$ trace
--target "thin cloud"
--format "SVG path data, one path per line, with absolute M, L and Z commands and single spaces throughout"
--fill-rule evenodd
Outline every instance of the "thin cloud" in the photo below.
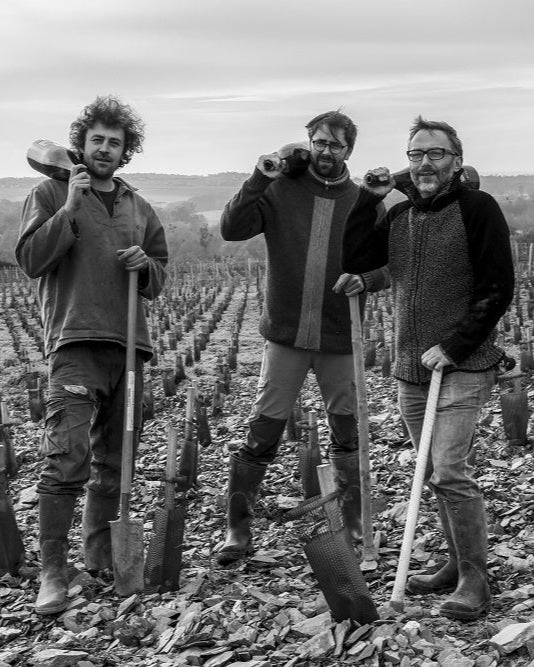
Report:
M 65 141 L 70 123 L 82 107 L 99 94 L 113 93 L 132 104 L 148 123 L 145 153 L 135 159 L 134 169 L 179 173 L 202 173 L 249 169 L 259 153 L 302 136 L 304 123 L 321 110 L 342 107 L 362 128 L 352 163 L 395 162 L 402 154 L 407 126 L 419 111 L 457 123 L 467 147 L 473 139 L 484 170 L 531 170 L 534 69 L 534 44 L 530 32 L 531 0 L 508 0 L 504 3 L 479 0 L 449 0 L 444 6 L 422 0 L 383 0 L 379 3 L 358 3 L 353 0 L 270 0 L 268 10 L 259 12 L 257 3 L 246 0 L 197 0 L 194 4 L 172 0 L 92 0 L 90 4 L 72 0 L 4 0 L 0 5 L 0 123 L 4 129 L 2 175 L 30 174 L 23 158 L 28 142 L 39 136 Z M 522 151 L 515 137 L 522 137 Z

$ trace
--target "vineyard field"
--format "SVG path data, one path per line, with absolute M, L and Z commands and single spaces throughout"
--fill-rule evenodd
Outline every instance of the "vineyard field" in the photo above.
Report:
M 415 460 L 396 406 L 396 385 L 391 373 L 393 320 L 389 290 L 369 297 L 363 326 L 369 422 L 373 528 L 378 555 L 376 568 L 363 571 L 365 583 L 381 619 L 367 625 L 334 620 L 303 550 L 303 531 L 297 519 L 288 521 L 286 512 L 304 499 L 299 455 L 313 433 L 318 437 L 323 461 L 327 459 L 328 432 L 323 405 L 313 374 L 306 379 L 276 460 L 269 468 L 258 499 L 253 527 L 255 552 L 247 561 L 223 569 L 214 558 L 224 539 L 228 456 L 243 442 L 260 372 L 263 341 L 257 330 L 264 296 L 264 264 L 256 261 L 201 262 L 171 269 L 163 294 L 154 303 L 144 303 L 156 355 L 145 367 L 144 423 L 132 491 L 132 513 L 143 522 L 145 554 L 152 534 L 155 510 L 163 504 L 166 451 L 169 427 L 177 429 L 179 450 L 184 442 L 187 388 L 195 391 L 195 418 L 192 425 L 198 450 L 197 468 L 188 490 L 178 495 L 186 514 L 179 590 L 166 592 L 147 590 L 124 600 L 115 593 L 112 576 L 93 577 L 84 570 L 80 536 L 82 499 L 78 504 L 70 539 L 70 582 L 68 610 L 56 617 L 39 617 L 33 611 L 40 567 L 36 484 L 41 466 L 39 447 L 43 429 L 47 371 L 35 284 L 13 267 L 0 269 L 0 382 L 2 430 L 14 447 L 18 471 L 8 479 L 10 496 L 27 558 L 19 573 L 0 577 L 0 666 L 138 666 L 273 667 L 372 665 L 376 667 L 454 665 L 479 667 L 529 665 L 534 658 L 529 642 L 501 655 L 491 640 L 506 623 L 532 623 L 534 548 L 533 436 L 530 413 L 534 393 L 532 335 L 534 316 L 534 278 L 532 244 L 514 245 L 517 279 L 515 299 L 498 327 L 498 341 L 521 373 L 507 372 L 496 385 L 477 427 L 476 467 L 478 480 L 486 496 L 490 537 L 489 570 L 493 604 L 488 614 L 474 623 L 460 623 L 439 615 L 440 596 L 406 596 L 404 612 L 396 612 L 388 606 L 395 578 Z M 438 524 L 435 499 L 424 489 L 409 573 L 435 567 L 446 558 L 447 548 Z M 503 397 L 519 393 L 526 406 L 512 432 L 503 418 Z

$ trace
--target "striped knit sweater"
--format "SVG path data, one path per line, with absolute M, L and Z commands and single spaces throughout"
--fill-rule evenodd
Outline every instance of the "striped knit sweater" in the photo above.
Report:
M 257 169 L 227 205 L 221 219 L 221 232 L 224 240 L 241 242 L 263 232 L 267 249 L 267 261 L 265 302 L 259 325 L 260 333 L 269 341 L 304 349 L 346 354 L 351 353 L 350 318 L 348 299 L 344 294 L 336 294 L 331 290 L 341 273 L 341 252 L 344 227 L 350 211 L 370 225 L 377 217 L 378 199 L 352 182 L 346 169 L 338 180 L 321 179 L 311 168 L 306 173 L 295 179 L 285 177 L 273 180 L 265 176 Z M 367 289 L 372 292 L 384 287 L 388 278 L 387 270 L 377 269 L 365 275 Z
M 459 370 L 474 371 L 489 369 L 502 359 L 502 351 L 495 346 L 495 326 L 508 307 L 513 295 L 514 279 L 508 227 L 497 202 L 488 193 L 471 190 L 460 184 L 458 176 L 433 198 L 421 199 L 414 188 L 409 195 L 410 200 L 394 205 L 378 226 L 368 225 L 364 231 L 357 218 L 348 221 L 344 249 L 344 270 L 354 272 L 366 271 L 389 262 L 395 313 L 395 359 L 394 373 L 397 378 L 414 383 L 428 382 L 431 373 L 420 362 L 422 353 L 438 343 L 454 364 L 445 371 Z

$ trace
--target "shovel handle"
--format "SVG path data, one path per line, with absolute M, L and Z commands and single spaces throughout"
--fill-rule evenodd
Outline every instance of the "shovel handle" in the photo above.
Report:
M 403 609 L 404 594 L 415 532 L 418 516 L 427 463 L 430 450 L 433 430 L 439 397 L 443 370 L 434 368 L 432 375 L 425 411 L 421 435 L 418 450 L 410 497 L 407 511 L 407 515 L 398 566 L 390 603 L 392 607 L 401 610 Z
M 121 518 L 127 518 L 129 514 L 132 477 L 133 471 L 133 445 L 135 401 L 136 340 L 137 318 L 137 301 L 138 271 L 132 271 L 127 274 L 129 279 L 128 286 L 127 340 L 126 358 L 125 407 L 124 411 L 121 474 L 121 495 L 120 514 Z
M 371 507 L 371 491 L 369 449 L 369 422 L 364 360 L 362 330 L 359 303 L 359 297 L 349 297 L 351 324 L 351 334 L 353 354 L 354 373 L 356 389 L 356 413 L 358 424 L 360 472 L 363 551 L 363 560 L 372 561 L 376 559 L 376 550 L 373 540 L 373 533 Z

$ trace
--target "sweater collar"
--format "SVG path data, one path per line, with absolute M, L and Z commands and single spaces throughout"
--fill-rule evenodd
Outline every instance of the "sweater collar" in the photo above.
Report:
M 314 170 L 312 165 L 310 164 L 308 168 L 308 172 L 313 179 L 325 187 L 328 188 L 340 186 L 345 184 L 347 180 L 349 180 L 350 175 L 346 165 L 343 165 L 343 170 L 340 176 L 334 179 L 328 179 L 321 176 Z

